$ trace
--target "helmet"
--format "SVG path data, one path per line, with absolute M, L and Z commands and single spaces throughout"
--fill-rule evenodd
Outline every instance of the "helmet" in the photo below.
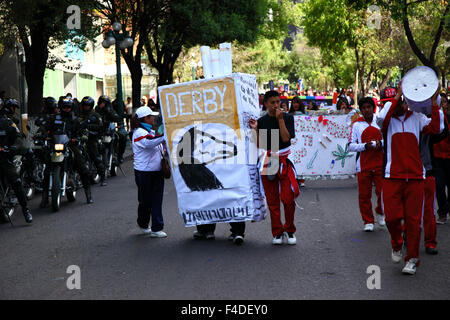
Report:
M 55 110 L 58 106 L 56 99 L 52 97 L 48 97 L 44 99 L 44 112 L 48 114 L 52 114 L 55 113 Z
M 58 107 L 60 110 L 62 114 L 67 114 L 71 112 L 74 106 L 73 100 L 69 98 L 65 97 L 67 98 L 60 99 L 58 103 Z M 70 108 L 70 110 L 69 112 L 65 112 L 64 109 L 65 108 Z
M 92 109 L 94 106 L 95 102 L 92 97 L 88 96 L 87 96 L 83 98 L 80 104 L 81 104 L 81 106 L 87 105 Z
M 101 95 L 98 100 L 97 105 L 99 105 L 103 102 L 107 103 L 106 104 L 106 105 L 110 105 L 111 103 L 111 101 L 109 97 L 105 95 Z
M 8 115 L 6 116 L 10 116 L 14 114 L 16 108 L 19 108 L 19 104 L 17 100 L 13 99 L 6 99 L 4 103 L 3 102 L 2 113 Z

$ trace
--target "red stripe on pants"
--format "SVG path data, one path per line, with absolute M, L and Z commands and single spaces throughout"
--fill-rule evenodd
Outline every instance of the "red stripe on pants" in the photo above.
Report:
M 437 244 L 436 237 L 436 221 L 434 209 L 435 195 L 436 184 L 435 183 L 435 178 L 432 176 L 428 176 L 424 183 L 424 187 L 425 199 L 423 221 L 424 233 L 425 247 L 436 248 Z
M 274 237 L 283 234 L 284 231 L 293 233 L 297 230 L 294 224 L 294 219 L 295 205 L 294 194 L 291 188 L 291 183 L 287 175 L 281 176 L 281 179 L 278 174 L 273 181 L 268 180 L 267 176 L 263 175 L 262 180 L 266 197 L 270 212 L 272 233 Z M 281 217 L 280 200 L 283 203 L 286 223 L 283 225 L 281 221 Z
M 375 191 L 377 198 L 377 206 L 374 211 L 379 214 L 383 214 L 381 206 L 381 199 L 382 177 L 382 169 L 376 169 L 378 170 L 364 171 L 357 174 L 358 180 L 359 204 L 360 211 L 364 224 L 374 223 L 374 218 L 372 208 L 372 184 L 376 185 L 375 186 Z
M 386 224 L 391 236 L 391 244 L 394 251 L 398 251 L 402 249 L 403 244 L 402 229 L 402 220 L 404 218 L 406 230 L 407 252 L 405 259 L 407 261 L 412 258 L 419 258 L 419 251 L 421 232 L 421 223 L 423 210 L 424 186 L 424 180 L 383 179 L 382 200 L 383 198 L 384 211 L 386 218 Z

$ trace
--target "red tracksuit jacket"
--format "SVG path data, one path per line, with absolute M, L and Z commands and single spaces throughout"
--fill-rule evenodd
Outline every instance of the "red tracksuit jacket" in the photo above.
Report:
M 372 123 L 368 123 L 362 116 L 353 123 L 350 138 L 349 151 L 353 152 L 357 152 L 356 161 L 356 168 L 358 173 L 364 171 L 370 171 L 383 168 L 383 152 L 381 149 L 375 150 L 366 150 L 365 147 L 366 143 L 373 141 L 382 141 L 382 135 L 379 127 L 376 122 L 376 116 L 374 115 Z
M 432 118 L 428 118 L 423 114 L 407 110 L 403 116 L 397 117 L 392 116 L 396 107 L 397 101 L 394 99 L 390 107 L 386 104 L 379 116 L 378 124 L 382 123 L 382 130 L 384 137 L 384 177 L 398 179 L 425 179 L 426 172 L 421 160 L 419 145 L 419 138 L 421 133 L 426 134 L 438 134 L 443 128 L 443 119 L 440 119 L 439 111 L 439 107 L 435 106 L 432 109 Z

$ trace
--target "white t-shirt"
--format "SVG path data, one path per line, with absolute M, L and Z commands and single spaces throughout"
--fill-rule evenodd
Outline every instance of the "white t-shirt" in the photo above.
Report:
M 128 115 L 132 115 L 132 103 L 130 103 L 126 105 L 126 111 Z

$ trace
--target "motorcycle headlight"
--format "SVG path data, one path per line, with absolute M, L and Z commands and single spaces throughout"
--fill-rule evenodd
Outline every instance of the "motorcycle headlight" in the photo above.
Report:
M 54 149 L 57 151 L 63 151 L 64 149 L 64 144 L 55 144 Z

